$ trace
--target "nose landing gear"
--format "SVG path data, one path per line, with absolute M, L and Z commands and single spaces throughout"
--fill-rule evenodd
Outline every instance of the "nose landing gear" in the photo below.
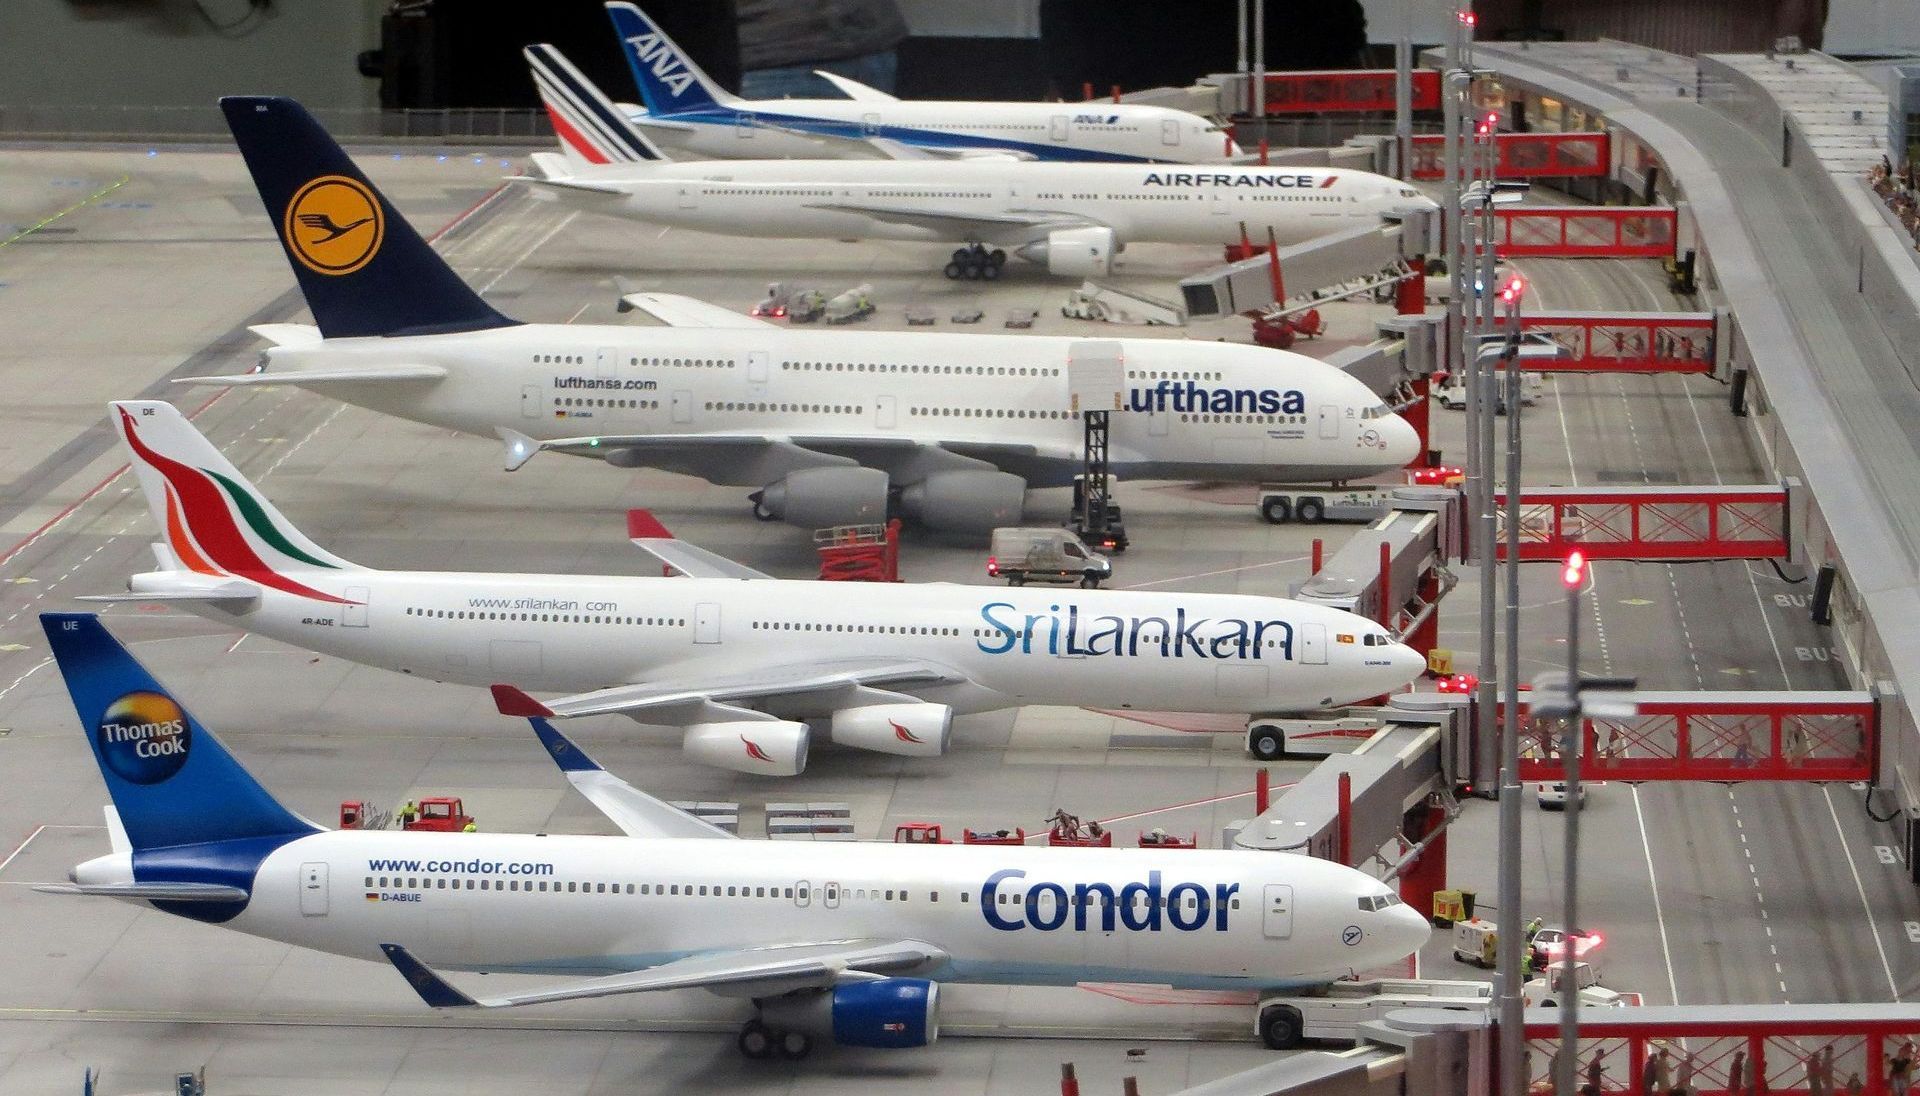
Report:
M 1007 257 L 1005 250 L 995 248 L 990 251 L 981 245 L 976 244 L 969 247 L 957 249 L 952 253 L 951 260 L 944 268 L 944 273 L 947 278 L 955 280 L 997 280 L 1000 276 Z

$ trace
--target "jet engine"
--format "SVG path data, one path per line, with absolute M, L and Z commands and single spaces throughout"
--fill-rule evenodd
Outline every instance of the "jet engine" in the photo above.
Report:
M 768 1028 L 802 1031 L 819 1036 L 831 1036 L 839 1045 L 888 1049 L 917 1048 L 935 1043 L 938 1035 L 938 984 L 926 980 L 909 978 L 887 978 L 869 981 L 849 982 L 825 991 L 804 991 L 761 1001 L 761 1020 Z
M 1017 523 L 1022 515 L 1026 484 L 1020 477 L 999 471 L 969 470 L 937 473 L 904 488 L 901 494 L 901 506 L 906 515 L 931 528 L 964 533 L 987 533 L 997 527 Z
M 889 476 L 876 469 L 848 466 L 800 469 L 754 493 L 755 515 L 765 520 L 783 520 L 799 527 L 815 529 L 839 525 L 883 523 L 887 518 Z
M 930 757 L 943 755 L 949 747 L 953 710 L 947 705 L 929 703 L 893 703 L 839 709 L 833 713 L 831 721 L 832 739 L 837 744 L 899 756 Z
M 1015 250 L 1021 258 L 1046 266 L 1050 273 L 1063 276 L 1082 277 L 1103 277 L 1109 275 L 1113 257 L 1120 248 L 1112 229 L 1103 227 L 1085 227 L 1052 231 L 1044 240 L 1034 241 Z
M 804 723 L 767 720 L 737 720 L 689 725 L 684 731 L 683 752 L 690 759 L 701 763 L 744 773 L 774 776 L 795 776 L 805 769 L 810 733 Z

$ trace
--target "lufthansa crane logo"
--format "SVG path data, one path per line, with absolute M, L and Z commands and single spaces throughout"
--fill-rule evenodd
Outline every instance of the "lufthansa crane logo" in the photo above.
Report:
M 289 251 L 306 268 L 325 275 L 346 275 L 363 268 L 378 252 L 384 236 L 384 220 L 381 205 L 370 188 L 359 180 L 337 175 L 314 178 L 299 189 L 286 206 L 282 233 Z

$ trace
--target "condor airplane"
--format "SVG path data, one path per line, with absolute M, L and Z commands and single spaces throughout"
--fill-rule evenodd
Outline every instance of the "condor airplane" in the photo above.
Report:
M 953 715 L 1031 704 L 1248 714 L 1326 707 L 1398 690 L 1425 669 L 1425 660 L 1373 622 L 1347 612 L 1270 597 L 1100 590 L 1048 591 L 941 584 L 914 587 L 780 580 L 677 540 L 641 511 L 630 522 L 632 541 L 686 578 L 379 571 L 337 558 L 301 534 L 170 403 L 126 401 L 109 411 L 164 540 L 154 546 L 160 569 L 131 577 L 129 591 L 90 600 L 169 602 L 216 621 L 355 662 L 444 681 L 586 692 L 538 705 L 516 696 L 515 714 L 626 715 L 641 723 L 684 728 L 683 749 L 691 759 L 737 771 L 785 776 L 805 768 L 812 719 L 842 745 L 905 756 L 944 754 Z
M 260 937 L 345 956 L 391 962 L 430 1007 L 493 1008 L 695 987 L 753 1002 L 738 1045 L 751 1058 L 804 1057 L 817 1037 L 856 1047 L 913 1048 L 938 1038 L 940 982 L 1054 985 L 1116 981 L 1261 991 L 1319 983 L 1402 959 L 1429 938 L 1426 921 L 1376 879 L 1331 861 L 1268 852 L 1123 850 L 848 843 L 804 847 L 732 838 L 613 777 L 540 719 L 532 725 L 560 769 L 626 836 L 471 834 L 322 829 L 281 806 L 91 615 L 44 614 L 41 619 L 112 801 L 105 814 L 112 848 L 39 891 L 111 897 Z M 564 977 L 555 986 L 474 997 L 430 968 Z
M 620 467 L 655 467 L 752 489 L 756 516 L 813 528 L 884 520 L 890 505 L 931 528 L 977 532 L 1017 520 L 1027 488 L 1066 485 L 1083 466 L 1084 432 L 1068 393 L 1076 361 L 1108 368 L 1124 362 L 1127 413 L 1115 414 L 1109 448 L 1112 471 L 1122 477 L 1235 482 L 1345 480 L 1402 468 L 1419 451 L 1417 433 L 1359 381 L 1323 362 L 1283 351 L 1213 342 L 790 329 L 672 294 L 647 294 L 641 304 L 672 327 L 518 324 L 482 301 L 381 197 L 346 155 L 296 102 L 273 98 L 227 98 L 221 102 L 318 326 L 275 324 L 252 329 L 275 343 L 252 374 L 187 379 L 188 383 L 296 385 L 405 419 L 505 441 L 510 469 L 544 449 L 601 459 Z
M 841 99 L 747 101 L 725 92 L 634 4 L 618 2 L 606 5 L 647 108 L 622 112 L 683 158 L 728 159 L 884 157 L 888 143 L 921 155 L 957 158 L 989 156 L 1027 160 L 1210 163 L 1231 160 L 1240 153 L 1222 127 L 1197 115 L 1163 107 L 1118 103 L 1046 103 L 903 100 L 833 73 L 818 73 L 847 96 Z
M 1135 164 L 1023 163 L 1002 159 L 670 161 L 554 47 L 536 44 L 523 50 L 563 151 L 532 155 L 537 175 L 511 178 L 575 209 L 720 234 L 777 238 L 862 238 L 968 243 L 944 267 L 947 278 L 998 278 L 1009 250 L 1057 275 L 1103 276 L 1128 243 L 1230 244 L 1271 234 L 1283 245 L 1360 227 L 1380 226 L 1384 218 L 1436 208 L 1419 191 L 1395 179 L 1349 169 L 1266 166 L 1173 167 Z

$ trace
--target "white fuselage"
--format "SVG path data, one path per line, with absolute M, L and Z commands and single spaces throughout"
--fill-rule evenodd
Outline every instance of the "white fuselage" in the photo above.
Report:
M 1117 248 L 1133 243 L 1229 245 L 1246 237 L 1263 244 L 1271 231 L 1281 246 L 1381 222 L 1394 208 L 1432 205 L 1405 183 L 1362 171 L 1324 168 L 958 161 L 772 161 L 662 162 L 577 167 L 571 179 L 620 191 L 619 196 L 532 184 L 536 192 L 587 210 L 719 234 L 771 238 L 869 238 L 948 243 L 966 240 L 1014 248 L 1044 241 L 1055 228 L 1094 224 L 1111 229 Z
M 722 842 L 604 837 L 338 831 L 297 838 L 268 855 L 253 878 L 249 903 L 224 925 L 246 933 L 345 956 L 380 961 L 380 944 L 400 944 L 431 967 L 498 972 L 597 975 L 637 970 L 697 954 L 848 939 L 923 940 L 951 958 L 916 975 L 946 981 L 1069 985 L 1082 981 L 1138 981 L 1186 987 L 1262 989 L 1315 983 L 1403 958 L 1427 936 L 1424 922 L 1403 905 L 1364 909 L 1363 897 L 1390 893 L 1384 885 L 1352 869 L 1306 856 L 1236 851 L 940 846 L 849 843 L 818 849 L 761 841 Z M 76 881 L 109 881 L 126 873 L 125 856 L 107 856 L 78 868 Z
M 296 341 L 267 350 L 268 373 L 298 384 L 298 370 L 438 365 L 449 374 L 436 382 L 326 383 L 321 392 L 401 418 L 491 438 L 503 427 L 542 440 L 600 435 L 772 437 L 793 439 L 804 447 L 889 439 L 947 448 L 1025 478 L 1035 487 L 1065 484 L 1082 468 L 1083 425 L 1071 410 L 1066 366 L 1076 348 L 1120 344 L 1126 364 L 1127 410 L 1112 417 L 1111 470 L 1124 477 L 1239 482 L 1360 478 L 1404 467 L 1419 451 L 1416 433 L 1361 382 L 1324 363 L 1290 352 L 1226 343 L 1136 338 L 1099 342 L 1047 336 L 809 330 L 748 323 L 739 327 L 677 328 L 533 324 L 454 334 Z M 694 454 L 669 461 L 635 460 L 701 476 L 712 482 L 759 487 L 785 472 L 729 452 L 702 465 Z M 866 452 L 857 457 L 894 475 L 896 486 L 914 482 L 913 445 L 901 444 L 897 468 Z
M 299 584 L 355 604 L 337 604 L 266 588 L 248 609 L 237 611 L 183 602 L 196 613 L 305 648 L 408 674 L 474 685 L 506 682 L 532 690 L 574 691 L 653 681 L 708 681 L 764 667 L 807 663 L 831 670 L 834 660 L 911 660 L 951 670 L 957 683 L 899 690 L 970 713 L 1027 704 L 1246 714 L 1316 708 L 1376 696 L 1406 685 L 1425 663 L 1370 621 L 1327 607 L 1258 596 L 1091 590 L 1044 590 L 938 584 L 915 587 L 909 597 L 890 585 L 779 580 L 605 577 L 315 568 L 294 574 Z M 786 719 L 827 715 L 838 701 L 824 693 L 767 703 L 767 710 Z M 135 592 L 170 590 L 174 571 L 133 576 Z
M 620 106 L 656 142 L 683 159 L 816 159 L 830 154 L 831 146 L 806 136 L 809 132 L 843 139 L 849 152 L 859 149 L 855 142 L 878 137 L 913 146 L 988 153 L 1002 151 L 1046 161 L 1221 163 L 1240 153 L 1223 128 L 1195 114 L 1157 106 L 1105 103 L 1066 104 L 975 101 L 810 99 L 736 102 L 707 109 L 660 116 L 665 125 L 649 126 L 654 117 L 635 105 Z M 862 155 L 882 156 L 877 148 Z

